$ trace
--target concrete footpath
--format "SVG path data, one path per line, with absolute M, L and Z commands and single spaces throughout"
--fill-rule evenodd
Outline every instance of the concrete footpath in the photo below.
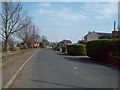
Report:
M 23 64 L 23 63 L 27 61 L 29 57 L 33 55 L 38 49 L 33 49 L 35 50 L 29 50 L 31 51 L 27 52 L 18 58 L 14 60 L 6 65 L 2 67 L 2 87 L 4 87 L 13 76 L 17 71 Z

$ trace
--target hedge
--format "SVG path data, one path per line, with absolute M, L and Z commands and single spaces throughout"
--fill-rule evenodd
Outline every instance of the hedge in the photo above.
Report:
M 68 54 L 75 55 L 86 55 L 86 45 L 82 44 L 74 44 L 70 45 L 67 45 L 67 50 Z
M 114 56 L 120 56 L 120 41 L 116 40 L 109 40 L 111 39 L 107 40 L 109 39 L 105 39 L 103 40 L 99 40 L 91 41 L 87 42 L 86 48 L 87 54 L 89 57 L 97 58 L 106 59 L 107 59 L 107 57 L 110 50 Z

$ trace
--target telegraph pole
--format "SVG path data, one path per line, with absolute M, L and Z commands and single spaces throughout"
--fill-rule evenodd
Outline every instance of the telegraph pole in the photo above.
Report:
M 115 40 L 115 36 L 116 26 L 116 22 L 114 20 L 114 26 L 113 37 L 114 41 Z

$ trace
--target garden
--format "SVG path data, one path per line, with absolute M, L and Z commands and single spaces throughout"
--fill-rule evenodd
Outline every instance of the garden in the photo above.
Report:
M 61 52 L 66 53 L 70 55 L 75 55 L 73 56 L 77 55 L 88 56 L 94 60 L 96 61 L 110 64 L 120 66 L 120 40 L 104 39 L 100 39 L 98 40 L 90 41 L 85 44 L 71 44 L 59 46 L 56 46 L 56 50 Z M 62 50 L 62 51 L 59 50 L 63 49 Z

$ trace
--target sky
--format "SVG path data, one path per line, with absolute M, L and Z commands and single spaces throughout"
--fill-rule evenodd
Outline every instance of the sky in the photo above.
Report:
M 79 40 L 83 39 L 84 37 L 88 32 L 89 31 L 93 31 L 100 32 L 111 33 L 113 29 L 113 22 L 116 21 L 117 23 L 118 19 L 118 7 L 117 2 L 21 2 L 23 5 L 23 9 L 32 17 L 33 23 L 39 27 L 39 32 L 41 35 L 45 35 L 50 42 L 54 42 L 58 41 L 58 42 L 64 39 L 66 39 L 70 40 L 74 43 L 75 43 Z M 117 25 L 116 26 L 117 28 Z

